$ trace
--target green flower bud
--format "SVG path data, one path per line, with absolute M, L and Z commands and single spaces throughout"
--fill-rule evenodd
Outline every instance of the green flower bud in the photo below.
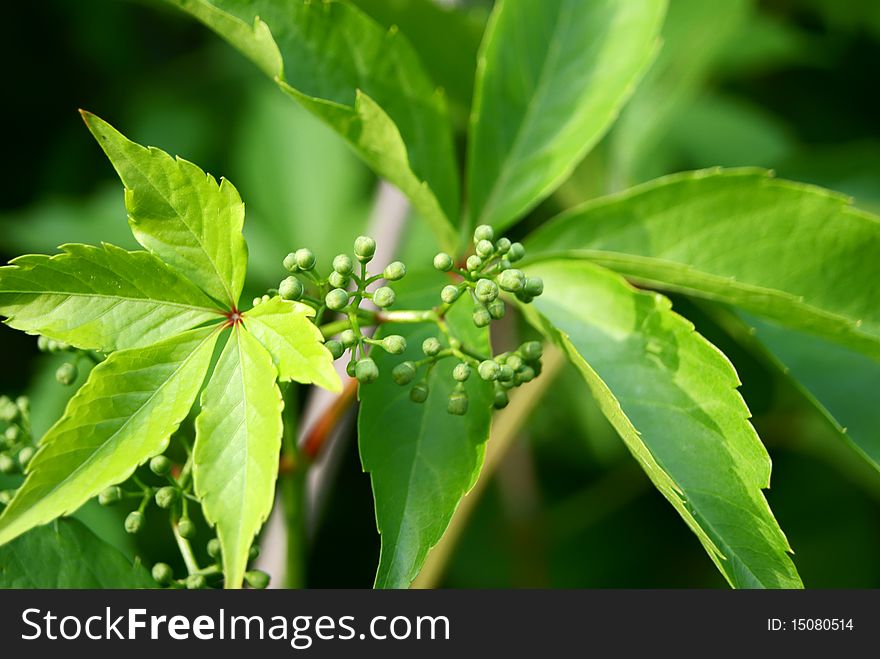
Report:
M 111 486 L 101 492 L 98 497 L 99 505 L 106 506 L 114 504 L 121 500 L 123 495 L 121 488 L 117 486 Z
M 342 253 L 344 254 L 339 254 L 333 259 L 332 266 L 335 272 L 341 275 L 348 276 L 353 272 L 354 266 L 352 260 L 349 255 Z
M 248 560 L 255 560 L 260 554 L 260 549 L 258 545 L 254 544 L 249 548 L 248 555 Z
M 358 260 L 363 263 L 369 262 L 375 254 L 376 246 L 375 240 L 367 236 L 360 236 L 355 240 L 354 247 L 354 253 Z
M 283 258 L 282 264 L 284 268 L 290 272 L 296 272 L 298 269 L 297 261 L 296 257 L 296 253 L 292 252 Z
M 476 272 L 481 268 L 482 264 L 482 259 L 477 255 L 472 255 L 467 258 L 466 263 L 466 267 L 469 272 Z
M 395 300 L 395 293 L 390 287 L 382 286 L 377 289 L 373 294 L 373 301 L 375 305 L 381 308 L 386 308 L 394 304 Z
M 543 352 L 542 344 L 538 341 L 529 341 L 524 343 L 520 346 L 519 351 L 523 358 L 527 362 L 535 362 L 541 359 Z
M 173 570 L 167 563 L 156 563 L 152 568 L 151 573 L 154 580 L 161 585 L 169 585 L 173 580 Z
M 11 445 L 18 441 L 21 436 L 21 430 L 19 426 L 12 425 L 7 428 L 4 433 L 4 436 L 10 445 Z
M 429 337 L 423 341 L 422 346 L 422 350 L 425 355 L 430 357 L 435 356 L 441 351 L 442 347 L 439 340 L 435 337 Z
M 356 333 L 353 330 L 349 329 L 344 331 L 340 335 L 340 340 L 343 346 L 347 348 L 351 348 L 355 346 L 358 342 L 358 338 Z
M 435 269 L 444 272 L 450 271 L 454 266 L 454 260 L 450 255 L 444 252 L 437 253 L 433 260 L 433 265 Z
M 304 271 L 308 271 L 314 268 L 316 263 L 316 259 L 312 251 L 306 248 L 301 248 L 296 251 L 295 256 L 297 266 Z
M 511 246 L 511 241 L 505 237 L 502 237 L 497 240 L 495 244 L 495 248 L 499 254 L 506 254 L 510 250 Z
M 219 539 L 215 537 L 210 540 L 207 544 L 207 551 L 208 555 L 212 558 L 219 559 L 221 552 L 221 545 Z
M 498 380 L 502 382 L 509 382 L 513 381 L 515 374 L 513 370 L 507 363 L 501 366 L 498 377 Z
M 255 307 L 262 303 L 262 298 L 260 297 L 254 297 L 252 301 L 252 306 Z
M 0 473 L 8 474 L 13 472 L 16 466 L 14 461 L 9 455 L 5 454 L 0 454 Z
M 468 407 L 468 397 L 466 393 L 461 391 L 454 391 L 449 397 L 447 403 L 447 410 L 449 414 L 460 416 L 466 414 Z
M 494 300 L 487 304 L 487 309 L 490 315 L 494 319 L 500 319 L 504 317 L 506 310 L 506 306 L 502 300 L 499 298 Z
M 15 403 L 19 410 L 22 414 L 26 414 L 29 409 L 29 398 L 23 395 L 16 398 Z
M 510 292 L 515 292 L 523 290 L 526 282 L 526 278 L 523 272 L 517 269 L 509 269 L 504 271 L 497 277 L 498 285 L 504 290 Z
M 515 382 L 518 384 L 522 384 L 527 383 L 531 381 L 536 377 L 536 373 L 533 367 L 525 366 L 515 373 Z
M 279 294 L 282 299 L 287 300 L 300 300 L 304 293 L 304 286 L 295 276 L 287 276 L 279 285 Z
M 491 280 L 483 278 L 478 280 L 475 287 L 475 294 L 477 299 L 485 304 L 495 300 L 498 296 L 499 292 L 497 284 Z
M 444 303 L 451 304 L 455 302 L 461 294 L 461 290 L 458 286 L 452 285 L 446 285 L 442 290 L 440 295 L 441 299 Z
M 157 506 L 163 509 L 169 509 L 177 500 L 178 496 L 178 492 L 176 488 L 171 486 L 160 487 L 156 493 L 154 498 Z
M 48 352 L 48 347 L 49 340 L 47 337 L 40 335 L 37 341 L 38 350 L 42 352 Z
M 144 515 L 139 511 L 132 511 L 126 518 L 124 522 L 124 527 L 127 533 L 134 534 L 140 531 L 144 523 Z
M 270 579 L 269 575 L 265 572 L 258 570 L 251 570 L 244 573 L 245 580 L 251 588 L 258 589 L 264 589 L 268 586 Z
M 75 364 L 71 363 L 63 363 L 56 371 L 55 377 L 58 382 L 63 385 L 68 386 L 74 383 L 78 374 L 78 370 Z
M 494 245 L 490 241 L 486 240 L 481 240 L 476 244 L 475 249 L 476 254 L 485 260 L 490 258 L 494 252 Z
M 512 268 L 511 263 L 508 259 L 504 258 L 502 258 L 499 262 L 499 270 L 502 271 Z
M 0 506 L 4 506 L 9 504 L 12 500 L 14 498 L 15 490 L 2 490 L 0 493 Z
M 543 292 L 544 285 L 543 284 L 543 280 L 539 277 L 528 277 L 525 283 L 524 291 L 528 295 L 534 297 L 540 296 Z
M 533 296 L 525 292 L 525 290 L 521 290 L 516 292 L 515 294 L 518 300 L 522 302 L 527 304 L 532 302 Z
M 35 450 L 32 446 L 24 446 L 18 453 L 18 461 L 21 467 L 24 468 L 32 458 L 34 456 Z
M 473 313 L 472 317 L 474 325 L 480 328 L 488 326 L 491 322 L 492 319 L 490 314 L 486 308 L 477 308 Z
M 336 271 L 332 271 L 328 277 L 328 281 L 331 286 L 335 288 L 343 289 L 347 287 L 350 281 L 350 276 L 342 274 Z
M 378 379 L 379 373 L 378 369 L 374 361 L 371 358 L 367 357 L 359 360 L 355 366 L 355 376 L 358 381 L 363 384 L 368 384 L 373 383 Z
M 5 395 L 0 398 L 0 420 L 8 423 L 13 421 L 19 416 L 19 409 L 13 401 Z
M 49 352 L 55 353 L 56 352 L 62 352 L 67 350 L 71 347 L 67 343 L 50 339 L 48 345 Z
M 346 366 L 346 372 L 348 376 L 354 378 L 356 373 L 355 369 L 356 367 L 356 363 L 354 360 L 350 360 Z
M 405 264 L 399 261 L 394 261 L 386 266 L 383 272 L 383 277 L 390 281 L 396 281 L 402 279 L 406 274 L 406 268 Z
M 185 517 L 179 520 L 178 525 L 178 532 L 181 537 L 188 539 L 195 537 L 197 530 L 195 525 L 189 518 Z
M 499 364 L 493 360 L 486 360 L 481 362 L 478 368 L 478 375 L 485 381 L 493 381 L 497 379 L 501 368 Z
M 325 342 L 325 346 L 331 354 L 332 358 L 335 360 L 339 359 L 344 353 L 345 349 L 343 345 L 340 341 L 331 339 Z
M 392 373 L 392 378 L 396 384 L 404 386 L 410 383 L 415 377 L 417 373 L 417 366 L 411 361 L 404 361 L 393 368 Z
M 424 382 L 418 382 L 410 391 L 410 399 L 416 403 L 424 403 L 428 397 L 429 391 L 428 385 Z
M 493 399 L 493 407 L 496 409 L 502 409 L 506 407 L 509 403 L 509 398 L 507 392 L 502 388 L 496 388 L 494 392 Z
M 341 288 L 335 288 L 327 293 L 325 297 L 326 306 L 330 309 L 335 311 L 339 311 L 343 309 L 348 305 L 349 295 L 347 291 Z
M 461 382 L 465 382 L 470 376 L 471 372 L 471 368 L 467 363 L 462 362 L 462 363 L 457 364 L 453 370 L 453 377 L 456 381 Z
M 511 243 L 511 245 L 507 253 L 507 257 L 511 262 L 515 262 L 521 260 L 525 255 L 525 250 L 522 244 L 518 242 Z
M 187 589 L 192 590 L 204 589 L 206 587 L 207 583 L 204 575 L 198 574 L 194 574 L 187 576 L 185 583 Z
M 399 335 L 390 335 L 382 339 L 382 347 L 388 353 L 396 355 L 401 354 L 406 350 L 407 346 L 405 338 Z
M 507 358 L 506 363 L 511 369 L 515 372 L 522 368 L 523 364 L 522 358 L 519 355 L 513 354 Z
M 164 476 L 171 472 L 172 467 L 172 463 L 165 455 L 157 455 L 150 460 L 149 467 L 153 473 L 159 476 Z
M 488 241 L 492 240 L 494 236 L 494 232 L 492 227 L 488 225 L 480 225 L 475 228 L 473 236 L 474 244 L 484 240 Z

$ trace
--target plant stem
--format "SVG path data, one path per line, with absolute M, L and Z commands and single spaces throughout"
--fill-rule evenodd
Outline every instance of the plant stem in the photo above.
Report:
M 178 530 L 177 520 L 172 521 L 172 530 L 180 552 L 186 566 L 189 575 L 198 573 L 200 569 L 189 541 L 181 535 Z
M 296 396 L 298 390 L 292 385 L 287 385 L 284 395 L 285 406 L 283 413 L 282 461 L 292 465 L 291 471 L 283 475 L 279 483 L 287 533 L 285 588 L 302 588 L 305 583 L 306 561 L 305 489 L 305 479 L 307 471 L 297 445 L 296 437 L 299 418 Z

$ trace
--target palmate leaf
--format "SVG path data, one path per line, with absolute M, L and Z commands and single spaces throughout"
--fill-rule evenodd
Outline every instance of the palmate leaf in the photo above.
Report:
M 374 496 L 377 524 L 381 537 L 380 561 L 375 581 L 377 588 L 408 588 L 416 577 L 430 549 L 439 541 L 462 497 L 473 486 L 481 470 L 491 419 L 492 387 L 475 376 L 468 380 L 469 409 L 464 417 L 447 413 L 447 399 L 455 384 L 451 372 L 457 362 L 453 359 L 441 360 L 432 371 L 427 381 L 430 391 L 427 401 L 421 404 L 411 402 L 409 395 L 410 388 L 394 384 L 390 374 L 393 367 L 403 359 L 419 359 L 422 340 L 437 333 L 433 326 L 389 325 L 382 328 L 382 334 L 402 334 L 407 338 L 408 350 L 403 356 L 374 355 L 380 374 L 378 382 L 360 387 L 361 404 L 358 421 L 359 447 L 364 470 L 370 473 Z M 471 301 L 467 295 L 453 306 L 447 321 L 468 348 L 489 355 L 488 331 L 473 326 Z M 435 274 L 423 278 L 412 272 L 400 289 L 400 305 L 434 303 L 444 278 Z
M 665 8 L 665 0 L 498 0 L 483 40 L 477 71 L 468 158 L 469 212 L 473 224 L 489 224 L 503 229 L 553 191 L 608 128 L 653 57 Z
M 114 352 L 92 371 L 86 383 L 69 402 L 64 415 L 43 437 L 38 451 L 28 466 L 27 479 L 0 517 L 0 546 L 35 526 L 73 511 L 107 487 L 127 479 L 139 465 L 166 448 L 170 437 L 189 411 L 203 383 L 218 334 L 216 326 L 186 332 L 146 347 Z
M 351 4 L 336 1 L 306 2 L 302 0 L 167 0 L 197 18 L 251 59 L 287 93 L 340 134 L 373 169 L 403 191 L 432 228 L 440 244 L 451 250 L 456 243 L 456 233 L 450 218 L 457 217 L 459 209 L 458 176 L 445 100 L 428 78 L 411 46 L 397 30 L 385 30 Z
M 215 179 L 187 160 L 172 158 L 161 150 L 141 146 L 129 140 L 100 118 L 86 112 L 81 112 L 87 125 L 115 168 L 126 188 L 125 199 L 131 229 L 138 242 L 186 277 L 217 301 L 229 308 L 236 307 L 242 289 L 247 263 L 247 249 L 242 233 L 244 207 L 235 188 L 225 179 L 218 185 Z
M 696 535 L 731 586 L 743 588 L 798 588 L 802 584 L 787 552 L 791 551 L 761 491 L 769 486 L 770 459 L 748 419 L 750 413 L 737 390 L 739 380 L 730 362 L 683 318 L 672 312 L 670 302 L 661 295 L 636 291 L 618 275 L 588 262 L 559 260 L 535 263 L 526 270 L 545 279 L 545 293 L 525 310 L 531 322 L 555 341 L 578 367 L 601 408 L 659 491 L 668 499 Z
M 62 246 L 63 253 L 55 256 L 29 255 L 14 259 L 11 265 L 0 268 L 0 313 L 9 317 L 5 323 L 17 329 L 46 336 L 83 349 L 93 349 L 105 352 L 148 345 L 208 321 L 219 319 L 219 308 L 206 294 L 148 252 L 129 252 L 107 244 L 101 247 L 73 244 Z
M 582 256 L 647 285 L 718 300 L 773 319 L 784 325 L 814 333 L 880 360 L 880 286 L 880 218 L 852 207 L 848 198 L 816 187 L 772 178 L 766 171 L 751 169 L 711 170 L 672 175 L 612 196 L 590 202 L 547 223 L 527 241 L 530 254 Z
M 271 510 L 278 468 L 282 429 L 281 412 L 284 405 L 276 382 L 277 372 L 271 356 L 250 333 L 235 326 L 201 398 L 202 411 L 197 418 L 193 473 L 196 493 L 202 503 L 205 518 L 216 527 L 221 546 L 226 588 L 240 588 L 247 563 L 248 553 L 254 537 Z

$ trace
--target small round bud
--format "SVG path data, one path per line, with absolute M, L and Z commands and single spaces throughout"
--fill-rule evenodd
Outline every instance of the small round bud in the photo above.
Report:
M 314 268 L 316 263 L 316 259 L 312 251 L 306 248 L 300 248 L 295 253 L 295 257 L 298 268 L 304 271 L 308 271 Z
M 283 267 L 290 272 L 296 272 L 298 269 L 297 261 L 296 257 L 296 253 L 292 252 L 285 256 L 282 262 Z
M 429 337 L 423 341 L 422 346 L 422 350 L 425 355 L 430 357 L 435 356 L 441 351 L 442 347 L 439 341 L 436 337 Z
M 515 262 L 521 260 L 525 255 L 525 250 L 522 244 L 518 242 L 511 243 L 511 245 L 507 253 L 507 257 L 511 262 Z
M 394 261 L 386 266 L 383 272 L 383 277 L 390 281 L 396 281 L 402 279 L 406 274 L 406 268 L 405 264 L 399 261 Z
M 469 272 L 474 272 L 480 269 L 482 265 L 482 259 L 477 255 L 472 255 L 467 258 L 466 263 L 466 267 Z
M 157 455 L 150 460 L 149 467 L 153 473 L 159 476 L 167 475 L 172 470 L 172 463 L 165 455 Z
M 410 391 L 410 399 L 416 403 L 424 403 L 428 397 L 429 391 L 428 385 L 424 382 L 418 382 Z
M 433 265 L 435 269 L 444 272 L 450 271 L 454 266 L 453 258 L 448 254 L 444 252 L 437 253 L 433 260 Z
M 475 251 L 477 255 L 483 259 L 488 259 L 494 252 L 494 247 L 492 243 L 488 240 L 480 240 L 475 247 Z
M 279 294 L 282 299 L 287 300 L 297 300 L 301 299 L 304 293 L 304 286 L 295 276 L 287 276 L 279 285 Z
M 48 342 L 49 344 L 49 340 L 47 337 L 40 335 L 37 340 L 38 350 L 42 352 L 48 352 L 49 347 Z
M 532 302 L 533 296 L 525 292 L 525 290 L 521 290 L 516 292 L 515 294 L 518 300 L 522 302 L 527 304 Z
M 499 292 L 497 284 L 491 280 L 483 278 L 478 280 L 475 287 L 475 295 L 477 299 L 485 304 L 495 300 L 498 296 Z
M 536 372 L 532 367 L 528 366 L 523 366 L 515 375 L 515 382 L 518 384 L 522 384 L 527 383 L 533 380 L 536 376 Z
M 353 330 L 349 329 L 344 331 L 340 334 L 340 341 L 345 348 L 351 348 L 355 346 L 358 342 L 358 338 L 356 333 Z
M 497 277 L 498 285 L 504 290 L 510 292 L 522 291 L 526 283 L 526 278 L 523 272 L 517 269 L 509 269 L 504 271 Z
M 458 286 L 452 285 L 446 285 L 442 290 L 440 295 L 441 299 L 444 303 L 451 304 L 455 302 L 461 294 L 461 290 Z
M 395 300 L 395 293 L 390 287 L 382 286 L 377 289 L 373 294 L 373 301 L 375 305 L 381 308 L 386 308 L 394 304 Z
M 103 506 L 108 506 L 116 503 L 122 499 L 122 491 L 120 487 L 116 486 L 111 486 L 101 492 L 98 497 L 99 504 Z
M 473 236 L 474 244 L 484 240 L 487 241 L 491 241 L 494 236 L 494 232 L 492 227 L 488 225 L 480 225 L 475 228 Z
M 415 377 L 417 373 L 417 367 L 412 361 L 405 361 L 392 368 L 392 378 L 396 384 L 404 386 L 410 383 Z
M 378 369 L 374 361 L 371 358 L 367 357 L 359 360 L 355 366 L 355 376 L 358 381 L 363 384 L 369 384 L 373 383 L 378 379 L 379 373 Z
M 510 249 L 511 245 L 511 241 L 505 237 L 502 237 L 497 240 L 495 244 L 495 248 L 499 254 L 506 254 Z
M 493 381 L 497 379 L 500 372 L 500 365 L 493 360 L 486 360 L 481 362 L 478 368 L 478 375 L 485 381 Z
M 501 366 L 498 376 L 498 380 L 501 382 L 509 382 L 513 381 L 515 374 L 513 370 L 507 363 Z
M 504 302 L 499 298 L 494 300 L 487 304 L 487 309 L 490 315 L 494 319 L 500 319 L 504 317 L 506 310 L 506 306 Z
M 74 383 L 78 374 L 78 370 L 75 364 L 71 363 L 63 363 L 56 371 L 56 380 L 63 385 L 68 386 Z
M 163 509 L 169 509 L 177 500 L 178 496 L 178 492 L 176 488 L 171 486 L 160 487 L 156 493 L 154 498 L 157 506 Z
M 134 534 L 140 531 L 144 523 L 144 515 L 139 511 L 132 511 L 126 518 L 124 522 L 124 527 L 127 533 Z
M 407 346 L 405 338 L 399 335 L 390 335 L 382 339 L 382 347 L 388 353 L 396 355 L 401 354 L 406 350 Z
M 348 292 L 341 288 L 337 288 L 328 292 L 324 299 L 327 307 L 332 310 L 337 311 L 344 309 L 348 305 L 349 297 Z
M 218 559 L 221 554 L 221 546 L 220 542 L 218 538 L 212 538 L 207 544 L 207 551 L 208 555 L 212 558 Z
M 376 248 L 376 244 L 373 238 L 366 236 L 360 236 L 355 240 L 354 247 L 354 253 L 358 260 L 363 263 L 369 262 L 374 256 Z
M 335 272 L 341 275 L 348 276 L 353 272 L 354 266 L 351 258 L 346 254 L 338 254 L 333 260 L 332 267 Z
M 354 378 L 355 376 L 355 371 L 356 363 L 354 360 L 350 360 L 346 366 L 346 372 L 348 376 Z
M 185 583 L 188 590 L 195 590 L 202 589 L 206 587 L 206 580 L 204 575 L 198 574 L 194 574 L 187 576 Z
M 24 446 L 18 453 L 18 461 L 21 467 L 24 469 L 33 457 L 35 453 L 35 449 L 31 446 Z
M 19 426 L 12 425 L 7 428 L 4 433 L 4 437 L 8 442 L 11 445 L 18 441 L 21 436 L 21 430 Z
M 494 392 L 493 399 L 493 407 L 496 409 L 502 409 L 506 407 L 509 403 L 509 398 L 507 392 L 502 388 L 496 388 Z
M 523 358 L 527 362 L 535 362 L 541 359 L 543 352 L 543 348 L 541 343 L 537 341 L 529 341 L 524 343 L 520 346 L 519 351 Z
M 151 573 L 154 580 L 161 585 L 169 585 L 173 580 L 173 570 L 167 563 L 156 563 L 152 568 Z
M 181 537 L 188 539 L 195 537 L 197 530 L 195 524 L 189 518 L 185 517 L 179 520 L 178 525 L 178 532 Z
M 508 259 L 504 258 L 502 258 L 498 263 L 500 272 L 511 268 L 511 263 Z
M 490 324 L 492 319 L 491 316 L 486 308 L 477 308 L 473 313 L 472 317 L 474 325 L 480 328 L 486 327 Z
M 334 270 L 328 277 L 328 281 L 331 286 L 335 288 L 343 289 L 347 287 L 350 281 L 349 275 L 340 274 L 340 273 Z
M 270 298 L 271 297 L 267 294 L 265 294 L 261 296 L 261 303 L 264 303 L 269 302 Z
M 9 504 L 12 500 L 14 498 L 15 490 L 0 490 L 0 506 L 4 506 Z
M 0 473 L 8 474 L 13 472 L 15 469 L 15 462 L 9 455 L 5 454 L 0 454 Z
M 250 587 L 256 589 L 264 589 L 268 586 L 270 579 L 269 575 L 267 573 L 260 570 L 251 570 L 244 573 L 245 580 Z
M 466 414 L 468 407 L 468 395 L 464 392 L 456 391 L 449 395 L 447 403 L 447 410 L 449 414 L 460 416 Z
M 49 352 L 55 353 L 56 352 L 62 352 L 68 350 L 70 346 L 67 343 L 50 339 L 48 345 Z
M 262 303 L 262 298 L 260 297 L 254 297 L 252 301 L 252 306 L 255 307 Z
M 453 370 L 453 377 L 456 381 L 461 382 L 465 382 L 470 376 L 471 372 L 471 368 L 467 363 L 462 362 L 462 363 L 457 364 Z
M 523 364 L 522 358 L 519 355 L 513 354 L 507 358 L 506 363 L 511 369 L 515 372 L 522 368 Z
M 29 410 L 29 398 L 23 395 L 16 397 L 15 404 L 20 412 L 23 414 L 27 413 Z
M 248 560 L 254 560 L 259 557 L 260 553 L 260 547 L 254 543 L 249 549 L 248 554 Z
M 335 360 L 339 359 L 344 353 L 345 349 L 343 345 L 340 341 L 331 339 L 325 342 L 325 346 L 331 354 L 332 358 Z
M 540 296 L 543 292 L 544 285 L 543 280 L 539 277 L 528 277 L 525 283 L 524 292 L 528 295 L 534 297 Z
M 11 399 L 6 396 L 2 396 L 0 399 L 0 420 L 8 423 L 13 421 L 19 416 L 19 408 Z

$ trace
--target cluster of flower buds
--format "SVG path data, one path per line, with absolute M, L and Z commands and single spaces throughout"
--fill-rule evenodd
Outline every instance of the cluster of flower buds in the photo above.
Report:
M 221 558 L 221 547 L 218 538 L 213 538 L 207 543 L 206 551 L 212 562 L 206 567 L 188 573 L 185 577 L 175 578 L 174 572 L 171 566 L 164 562 L 160 562 L 153 565 L 151 572 L 153 578 L 159 585 L 167 588 L 197 590 L 219 586 L 222 573 Z M 263 589 L 268 586 L 270 579 L 268 574 L 260 570 L 249 570 L 244 574 L 246 583 L 252 588 Z M 250 549 L 249 560 L 254 560 L 259 554 L 259 548 L 254 544 Z
M 39 336 L 37 344 L 39 351 L 49 353 L 70 353 L 74 360 L 62 364 L 56 371 L 55 376 L 57 381 L 61 384 L 67 386 L 72 385 L 76 380 L 79 374 L 77 363 L 82 355 L 82 351 L 74 349 L 66 343 L 54 340 L 44 336 Z
M 6 396 L 0 396 L 0 423 L 6 427 L 0 435 L 0 474 L 23 473 L 36 451 L 33 440 L 31 429 L 29 400 L 25 395 L 13 400 Z M 0 507 L 8 504 L 14 494 L 14 490 L 2 490 L 0 494 Z

